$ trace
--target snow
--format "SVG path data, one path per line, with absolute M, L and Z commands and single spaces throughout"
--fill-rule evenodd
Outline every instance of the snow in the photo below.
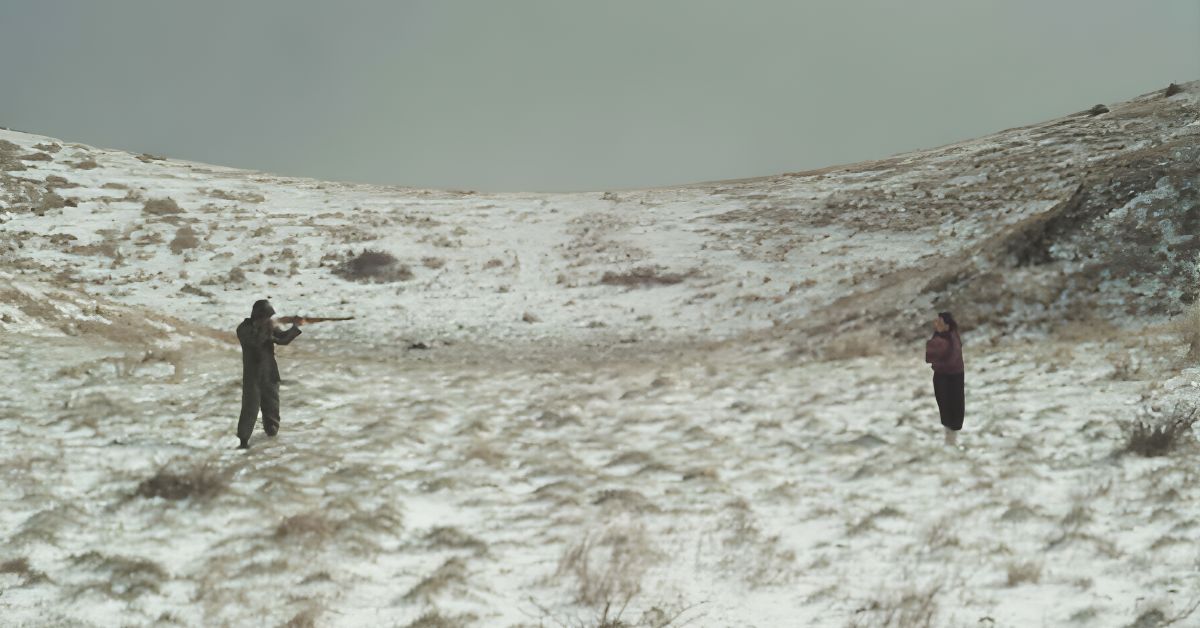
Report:
M 825 171 L 664 189 L 567 194 L 486 194 L 321 182 L 110 151 L 12 131 L 0 131 L 24 155 L 43 142 L 63 145 L 52 157 L 0 175 L 0 379 L 0 565 L 0 616 L 13 625 L 280 625 L 292 620 L 332 626 L 407 625 L 432 612 L 458 626 L 594 625 L 611 600 L 628 624 L 717 626 L 882 625 L 889 608 L 911 612 L 927 596 L 935 626 L 1129 625 L 1158 604 L 1172 617 L 1197 601 L 1197 452 L 1191 448 L 1157 459 L 1121 453 L 1128 421 L 1195 402 L 1200 369 L 1180 367 L 1183 347 L 1169 327 L 1142 324 L 1137 333 L 1071 327 L 1060 336 L 967 334 L 967 421 L 959 450 L 943 446 L 921 346 L 878 337 L 843 356 L 819 342 L 847 338 L 837 322 L 886 305 L 896 292 L 913 292 L 900 306 L 933 311 L 923 288 L 943 260 L 975 258 L 994 234 L 1054 209 L 1079 183 L 1050 164 L 1086 163 L 1100 148 L 1074 136 L 1085 123 L 1060 120 L 963 143 Z M 232 331 L 256 298 L 269 297 L 280 314 L 351 315 L 354 321 L 307 326 L 298 341 L 280 350 L 284 427 L 277 438 L 256 434 L 249 452 L 234 450 L 241 364 Z M 354 283 L 332 272 L 348 255 L 368 248 L 386 250 L 412 269 L 407 281 Z M 161 470 L 182 472 L 205 466 L 226 479 L 211 496 L 174 500 L 138 493 Z M 56 190 L 77 205 L 37 213 L 10 194 L 51 174 L 76 185 Z M 1140 150 L 1149 141 L 1102 115 L 1114 152 Z M 652 268 L 662 284 L 630 288 L 602 277 Z M 1182 191 L 1166 184 L 1130 200 L 1107 220 Z M 148 214 L 144 201 L 170 197 L 180 214 Z M 184 225 L 197 232 L 197 247 L 170 247 Z M 1164 121 L 1153 140 L 1194 132 Z M 1192 88 L 1171 105 L 1195 106 Z M 1012 187 L 1007 203 L 988 196 Z M 69 165 L 94 158 L 94 170 Z

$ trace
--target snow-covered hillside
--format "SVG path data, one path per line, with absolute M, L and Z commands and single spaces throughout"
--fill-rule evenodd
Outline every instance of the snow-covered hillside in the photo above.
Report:
M 1119 455 L 1128 421 L 1190 404 L 1199 381 L 1171 319 L 1196 298 L 1200 274 L 1200 82 L 1163 92 L 950 146 L 818 171 L 666 189 L 564 194 L 484 194 L 320 182 L 101 149 L 0 129 L 0 439 L 0 615 L 14 625 L 598 625 L 911 625 L 964 626 L 1159 625 L 1200 602 L 1196 449 L 1156 458 Z M 233 450 L 241 364 L 232 330 L 264 296 L 283 314 L 352 315 L 353 321 L 307 326 L 298 342 L 280 350 L 284 427 L 275 440 L 256 435 L 249 453 Z M 943 448 L 921 343 L 936 309 L 953 309 L 966 329 L 968 413 L 963 451 Z

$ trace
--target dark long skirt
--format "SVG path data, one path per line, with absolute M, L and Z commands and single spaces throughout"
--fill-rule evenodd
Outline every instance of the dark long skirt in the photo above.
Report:
M 952 430 L 961 430 L 964 421 L 965 407 L 964 374 L 944 374 L 934 373 L 933 379 L 934 390 L 940 413 L 941 424 Z

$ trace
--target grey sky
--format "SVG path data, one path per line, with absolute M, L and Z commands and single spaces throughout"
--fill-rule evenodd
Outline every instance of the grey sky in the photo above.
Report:
M 890 0 L 886 1 L 532 0 L 337 2 L 306 0 L 230 2 L 0 0 L 0 125 L 86 143 L 300 176 L 406 185 L 494 190 L 603 190 L 772 174 L 880 157 L 1038 121 L 1200 77 L 1200 3 L 1196 0 Z

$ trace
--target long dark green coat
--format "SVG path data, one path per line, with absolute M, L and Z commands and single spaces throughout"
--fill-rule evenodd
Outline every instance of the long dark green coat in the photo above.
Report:
M 264 429 L 269 436 L 277 433 L 279 426 L 279 371 L 274 352 L 274 344 L 287 345 L 302 332 L 296 325 L 284 331 L 273 327 L 269 320 L 257 322 L 246 317 L 237 329 L 237 335 L 242 349 L 243 363 L 242 405 L 238 425 L 238 436 L 243 444 L 247 443 L 253 431 L 260 407 L 262 411 Z

